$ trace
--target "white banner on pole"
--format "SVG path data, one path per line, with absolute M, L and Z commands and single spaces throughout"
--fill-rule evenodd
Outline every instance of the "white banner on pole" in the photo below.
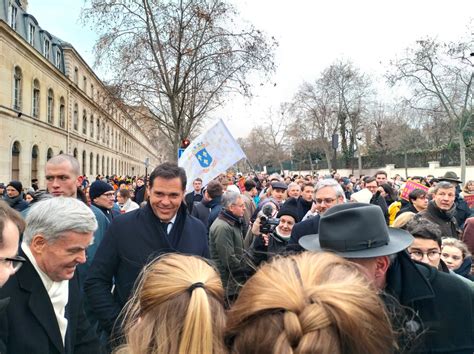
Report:
M 221 173 L 225 172 L 227 169 L 246 156 L 221 119 L 216 124 L 207 131 L 196 138 L 186 149 L 178 160 L 178 165 L 186 170 L 187 178 L 187 184 L 186 191 L 192 190 L 192 183 L 194 179 L 200 177 L 203 181 L 203 185 L 205 185 Z

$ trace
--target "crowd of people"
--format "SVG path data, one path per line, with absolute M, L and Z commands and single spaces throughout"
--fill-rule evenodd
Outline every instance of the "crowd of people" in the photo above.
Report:
M 39 189 L 37 180 L 26 191 L 18 180 L 0 186 L 0 316 L 0 353 L 118 353 L 122 354 L 191 353 L 443 353 L 473 354 L 474 350 L 474 280 L 471 255 L 474 250 L 474 220 L 469 195 L 474 195 L 474 181 L 462 182 L 453 171 L 442 176 L 413 176 L 406 180 L 379 170 L 372 176 L 308 175 L 222 174 L 204 185 L 201 178 L 193 179 L 193 190 L 186 194 L 187 176 L 183 169 L 172 163 L 164 163 L 156 167 L 149 176 L 98 176 L 92 182 L 80 174 L 80 164 L 74 157 L 62 154 L 49 159 L 45 168 L 45 190 Z

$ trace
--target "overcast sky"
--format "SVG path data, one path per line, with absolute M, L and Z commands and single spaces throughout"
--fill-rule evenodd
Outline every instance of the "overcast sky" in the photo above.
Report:
M 349 59 L 365 73 L 381 76 L 386 70 L 389 61 L 402 53 L 418 39 L 433 36 L 443 40 L 456 40 L 473 32 L 474 0 L 457 0 L 449 2 L 438 0 L 401 0 L 395 1 L 365 0 L 295 0 L 291 1 L 275 0 L 232 0 L 243 18 L 279 41 L 276 57 L 277 71 L 269 83 L 255 77 L 254 97 L 250 100 L 231 96 L 228 104 L 215 114 L 224 120 L 235 137 L 246 136 L 255 124 L 264 124 L 270 108 L 278 109 L 279 103 L 290 100 L 302 82 L 314 80 L 322 70 L 338 59 Z M 92 48 L 97 37 L 91 30 L 82 27 L 78 19 L 83 0 L 29 0 L 29 11 L 38 21 L 41 27 L 73 45 L 91 67 L 94 62 Z

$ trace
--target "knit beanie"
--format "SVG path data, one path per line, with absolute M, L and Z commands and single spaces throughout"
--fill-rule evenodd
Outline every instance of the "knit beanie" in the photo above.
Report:
M 277 215 L 277 219 L 284 215 L 287 215 L 293 217 L 296 223 L 300 221 L 299 219 L 298 212 L 297 199 L 295 198 L 289 198 L 284 202 L 279 211 Z
M 7 187 L 10 186 L 17 190 L 20 193 L 22 193 L 23 189 L 22 184 L 20 181 L 11 181 L 7 186 Z
M 90 198 L 92 201 L 96 198 L 101 196 L 103 194 L 110 191 L 114 191 L 113 187 L 111 185 L 100 180 L 95 180 L 91 185 L 89 190 L 89 194 Z

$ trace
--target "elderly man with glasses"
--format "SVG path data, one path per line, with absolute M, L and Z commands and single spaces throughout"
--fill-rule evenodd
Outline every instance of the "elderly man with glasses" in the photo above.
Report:
M 298 223 L 293 227 L 289 244 L 289 248 L 294 249 L 299 249 L 298 240 L 305 235 L 317 234 L 319 225 L 320 217 L 331 207 L 338 204 L 345 203 L 346 201 L 343 189 L 335 179 L 323 179 L 317 183 L 314 189 L 314 198 L 315 208 L 317 213 L 316 216 Z

